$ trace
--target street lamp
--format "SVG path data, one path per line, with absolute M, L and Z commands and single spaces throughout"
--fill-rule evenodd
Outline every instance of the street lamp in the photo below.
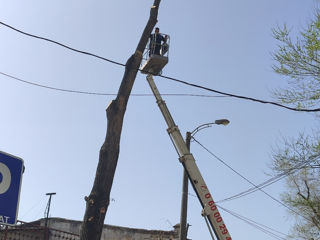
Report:
M 184 168 L 183 175 L 182 193 L 181 204 L 180 227 L 180 229 L 179 240 L 186 240 L 187 238 L 187 233 L 188 229 L 187 224 L 187 212 L 188 192 L 188 178 L 187 173 Z M 227 125 L 231 122 L 227 119 L 219 119 L 214 122 L 202 124 L 200 125 L 192 131 L 190 132 L 186 132 L 186 144 L 189 151 L 190 151 L 190 144 L 191 140 L 195 134 L 203 129 L 210 127 L 215 124 L 218 125 Z

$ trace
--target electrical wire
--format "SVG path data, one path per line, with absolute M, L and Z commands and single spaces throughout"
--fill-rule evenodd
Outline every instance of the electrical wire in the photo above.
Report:
M 243 216 L 239 214 L 229 210 L 217 204 L 215 205 L 219 207 L 219 209 L 220 209 L 239 219 L 253 227 L 277 239 L 281 239 L 282 240 L 287 239 L 277 235 L 276 234 L 276 233 L 281 235 L 285 237 L 289 237 L 288 235 L 283 233 L 279 231 L 269 227 L 263 224 L 257 222 L 253 220 Z M 190 193 L 187 194 L 195 198 L 199 198 L 195 195 Z
M 311 109 L 295 108 L 287 106 L 274 102 L 257 99 L 255 98 L 238 95 L 233 94 L 220 91 L 206 87 L 191 83 L 175 78 L 164 76 L 160 76 L 160 77 L 177 82 L 190 86 L 198 88 L 212 92 L 217 93 L 222 95 L 245 100 L 248 100 L 261 103 L 264 104 L 269 104 L 273 105 L 290 110 L 294 111 L 303 112 L 316 112 L 320 111 L 320 108 Z
M 257 187 L 255 187 L 249 188 L 249 189 L 234 195 L 224 199 L 215 202 L 224 202 L 237 199 L 238 198 L 240 198 L 255 192 L 259 190 L 260 189 L 264 188 L 281 180 L 287 176 L 288 175 L 282 175 L 270 179 L 262 183 L 257 185 Z
M 83 91 L 67 89 L 53 87 L 36 83 L 29 81 L 24 80 L 20 78 L 13 76 L 3 72 L 0 72 L 0 74 L 9 78 L 16 80 L 16 81 L 31 85 L 52 90 L 66 92 L 70 93 L 85 94 L 89 95 L 108 96 L 117 96 L 117 94 L 115 93 L 107 93 L 95 92 Z M 170 93 L 166 93 L 168 94 L 163 94 L 161 95 L 168 96 L 187 97 L 202 97 L 211 98 L 228 97 L 226 96 L 211 95 L 195 94 L 190 94 Z M 155 96 L 152 94 L 131 94 L 131 96 L 146 97 Z
M 311 109 L 295 108 L 279 104 L 279 103 L 268 101 L 258 99 L 234 94 L 224 92 L 213 89 L 206 87 L 194 84 L 175 78 L 167 76 L 162 75 L 158 77 L 160 77 L 177 82 L 190 86 L 212 92 L 217 93 L 222 95 L 245 100 L 248 100 L 265 104 L 269 104 L 290 110 L 294 111 L 303 112 L 316 112 L 320 111 L 320 108 Z M 110 62 L 110 63 L 122 66 L 126 66 L 125 64 L 114 61 L 89 52 L 84 51 L 73 48 L 59 42 L 43 37 L 42 37 L 32 34 L 26 32 L 18 29 L 10 25 L 3 22 L 0 22 L 0 24 L 17 32 L 25 35 L 31 37 L 50 42 L 73 51 L 100 59 L 104 61 Z M 140 71 L 142 70 L 140 69 L 135 69 Z
M 246 190 L 237 194 L 221 200 L 217 201 L 218 202 L 223 202 L 233 200 L 238 198 L 243 197 L 247 195 L 257 191 L 262 188 L 264 188 L 274 183 L 279 181 L 288 176 L 299 170 L 300 170 L 311 163 L 317 161 L 317 159 L 320 157 L 318 156 L 312 156 L 306 161 L 301 162 L 292 167 L 273 177 L 257 185 L 257 187 L 253 187 Z
M 51 40 L 51 39 L 39 36 L 25 32 L 3 22 L 0 22 L 0 24 L 17 32 L 25 35 L 31 37 L 49 42 L 60 46 L 68 49 L 79 53 L 82 54 L 94 57 L 100 59 L 104 61 L 110 62 L 110 63 L 122 66 L 124 66 L 126 65 L 121 63 L 105 58 L 95 54 L 80 50 L 73 48 L 54 40 Z
M 1 72 L 0 73 L 1 74 L 5 76 L 18 81 L 21 82 L 31 85 L 35 86 L 52 90 L 65 92 L 74 93 L 86 94 L 93 95 L 104 95 L 102 96 L 117 95 L 115 94 L 102 93 L 96 92 L 81 91 L 75 90 L 65 89 L 48 86 L 32 82 L 28 81 L 22 79 L 5 73 Z
M 291 236 L 289 236 L 279 231 L 262 224 L 250 219 L 239 214 L 229 210 L 219 205 L 217 205 L 220 209 L 239 219 L 248 224 L 259 230 L 276 239 L 285 240 Z
M 38 202 L 37 202 L 24 213 L 20 216 L 19 217 L 20 219 L 26 217 L 26 215 L 27 215 L 37 207 L 38 207 L 40 203 L 42 203 L 45 199 L 45 197 L 41 197 L 43 198 L 40 198 Z
M 224 165 L 227 167 L 243 179 L 263 193 L 274 201 L 278 203 L 289 210 L 307 220 L 307 221 L 312 223 L 312 221 L 306 217 L 302 215 L 301 214 L 285 204 L 268 193 L 264 191 L 261 187 L 258 186 L 248 179 L 238 172 L 217 156 L 202 144 L 193 137 L 193 140 L 196 142 L 211 155 L 214 157 Z

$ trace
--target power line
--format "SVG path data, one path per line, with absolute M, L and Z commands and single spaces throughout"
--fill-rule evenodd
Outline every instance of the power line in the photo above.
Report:
M 25 32 L 14 27 L 5 23 L 1 22 L 0 23 L 0 24 L 15 31 L 28 36 L 31 37 L 46 41 L 47 41 L 60 46 L 76 52 L 97 58 L 111 63 L 114 64 L 122 66 L 124 66 L 126 65 L 121 63 L 105 58 L 95 54 L 80 50 L 70 47 L 57 41 L 49 39 L 49 38 L 42 37 Z
M 263 224 L 257 222 L 253 220 L 243 216 L 239 214 L 229 210 L 217 204 L 216 204 L 219 208 L 228 213 L 250 225 L 263 232 L 277 239 L 285 240 L 287 238 L 283 238 L 285 237 L 289 237 L 289 236 L 279 231 L 269 227 Z M 196 195 L 189 193 L 187 194 L 193 197 L 198 198 Z M 276 234 L 279 234 L 284 236 L 284 237 L 282 237 Z
M 194 87 L 206 90 L 212 92 L 227 96 L 235 98 L 243 99 L 244 100 L 248 100 L 265 104 L 269 104 L 273 105 L 290 110 L 294 111 L 303 112 L 316 112 L 320 111 L 320 108 L 313 109 L 309 109 L 295 108 L 279 104 L 279 103 L 268 101 L 257 99 L 255 98 L 238 95 L 227 93 L 213 89 L 206 87 L 205 87 L 191 83 L 175 78 L 164 76 L 163 75 L 159 77 L 165 78 L 176 82 L 177 82 Z
M 37 202 L 31 207 L 29 208 L 31 209 L 25 210 L 27 211 L 20 216 L 19 217 L 20 219 L 25 217 L 27 215 L 32 211 L 33 211 L 33 209 L 39 206 L 40 202 L 42 203 L 45 199 L 45 197 L 41 197 L 43 198 L 40 198 L 38 202 Z
M 285 240 L 290 236 L 279 231 L 269 227 L 263 224 L 257 222 L 246 217 L 239 215 L 241 214 L 236 213 L 218 205 L 217 205 L 219 208 L 233 216 L 252 226 L 257 229 L 263 232 L 276 239 Z
M 258 99 L 234 94 L 224 92 L 213 89 L 195 84 L 190 83 L 179 79 L 167 76 L 162 75 L 158 77 L 160 77 L 177 82 L 190 86 L 201 89 L 220 94 L 222 95 L 245 100 L 248 100 L 265 104 L 269 104 L 290 110 L 294 111 L 303 112 L 316 112 L 320 111 L 320 108 L 313 109 L 309 109 L 295 108 L 279 104 L 279 103 L 268 101 Z M 59 42 L 50 39 L 25 32 L 5 23 L 1 22 L 0 23 L 0 24 L 15 31 L 25 35 L 31 37 L 50 42 L 73 51 L 100 59 L 111 63 L 114 64 L 122 66 L 126 66 L 125 64 L 114 61 L 89 52 L 84 51 L 73 48 Z M 140 69 L 135 69 L 140 71 L 142 70 Z
M 0 72 L 0 74 L 17 81 L 20 82 L 34 86 L 49 89 L 51 90 L 64 92 L 82 94 L 92 95 L 105 96 L 117 96 L 117 94 L 115 93 L 109 93 L 93 92 L 76 90 L 59 88 L 53 87 L 46 85 L 36 83 L 29 81 L 24 80 L 20 78 L 13 76 L 3 72 Z M 169 93 L 165 94 L 161 94 L 167 96 L 187 97 L 202 97 L 211 98 L 224 97 L 228 97 L 226 96 L 209 95 L 195 94 L 188 94 L 172 93 Z M 131 96 L 146 97 L 153 96 L 153 94 L 131 94 Z
M 277 175 L 271 178 L 264 182 L 257 185 L 259 188 L 253 187 L 249 189 L 232 196 L 218 201 L 216 202 L 223 202 L 233 200 L 247 195 L 257 191 L 262 188 L 264 188 L 272 184 L 281 180 L 289 175 L 290 175 L 297 171 L 303 169 L 301 168 L 305 168 L 305 166 L 315 161 L 320 157 L 316 155 L 311 157 L 306 161 L 303 161 Z
M 257 185 L 257 187 L 255 187 L 249 188 L 249 189 L 234 195 L 224 199 L 217 201 L 218 202 L 224 202 L 237 199 L 238 198 L 243 197 L 250 194 L 255 192 L 272 184 L 281 180 L 287 176 L 288 175 L 282 175 L 281 173 L 281 176 L 278 176 L 270 179 L 262 183 Z
M 83 94 L 96 95 L 104 95 L 102 96 L 117 95 L 115 94 L 102 93 L 96 92 L 92 92 L 84 91 L 74 90 L 58 88 L 49 86 L 36 83 L 28 81 L 22 79 L 5 73 L 1 72 L 0 73 L 1 74 L 5 76 L 18 81 L 21 82 L 31 85 L 35 86 L 52 90 L 64 92 L 75 93 Z
M 293 209 L 277 199 L 268 193 L 263 190 L 262 189 L 262 188 L 258 186 L 248 179 L 234 169 L 217 156 L 207 148 L 198 141 L 193 137 L 193 140 L 196 142 L 210 154 L 235 173 L 243 179 L 252 185 L 260 191 L 276 202 L 283 206 L 289 210 L 302 217 L 307 220 L 307 221 L 312 223 L 313 222 L 306 217 L 302 215 L 298 212 Z

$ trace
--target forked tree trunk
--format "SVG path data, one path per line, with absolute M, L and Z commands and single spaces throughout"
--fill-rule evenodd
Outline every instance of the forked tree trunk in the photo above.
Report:
M 116 168 L 119 154 L 119 147 L 124 115 L 126 110 L 127 103 L 140 65 L 142 59 L 142 55 L 148 41 L 148 39 L 154 27 L 157 22 L 158 10 L 161 0 L 154 0 L 154 3 L 150 11 L 150 16 L 135 52 L 127 61 L 123 78 L 116 98 L 109 105 L 106 110 L 108 123 L 105 141 L 100 149 L 99 160 L 96 172 L 95 180 L 90 195 L 85 197 L 86 203 L 86 209 L 80 233 L 80 240 L 100 240 L 104 223 L 105 216 L 110 202 L 110 193 Z

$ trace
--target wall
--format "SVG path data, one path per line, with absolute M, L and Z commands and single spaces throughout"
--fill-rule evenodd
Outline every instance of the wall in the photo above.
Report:
M 101 240 L 147 240 L 145 239 L 152 240 L 178 240 L 178 233 L 179 229 L 177 226 L 174 230 L 170 231 L 153 230 L 139 229 L 130 228 L 108 225 L 104 225 L 104 227 L 102 235 Z M 51 229 L 56 229 L 67 232 L 73 233 L 79 235 L 81 222 L 77 221 L 59 218 L 50 218 L 48 225 Z M 44 219 L 40 219 L 41 225 L 44 225 Z

